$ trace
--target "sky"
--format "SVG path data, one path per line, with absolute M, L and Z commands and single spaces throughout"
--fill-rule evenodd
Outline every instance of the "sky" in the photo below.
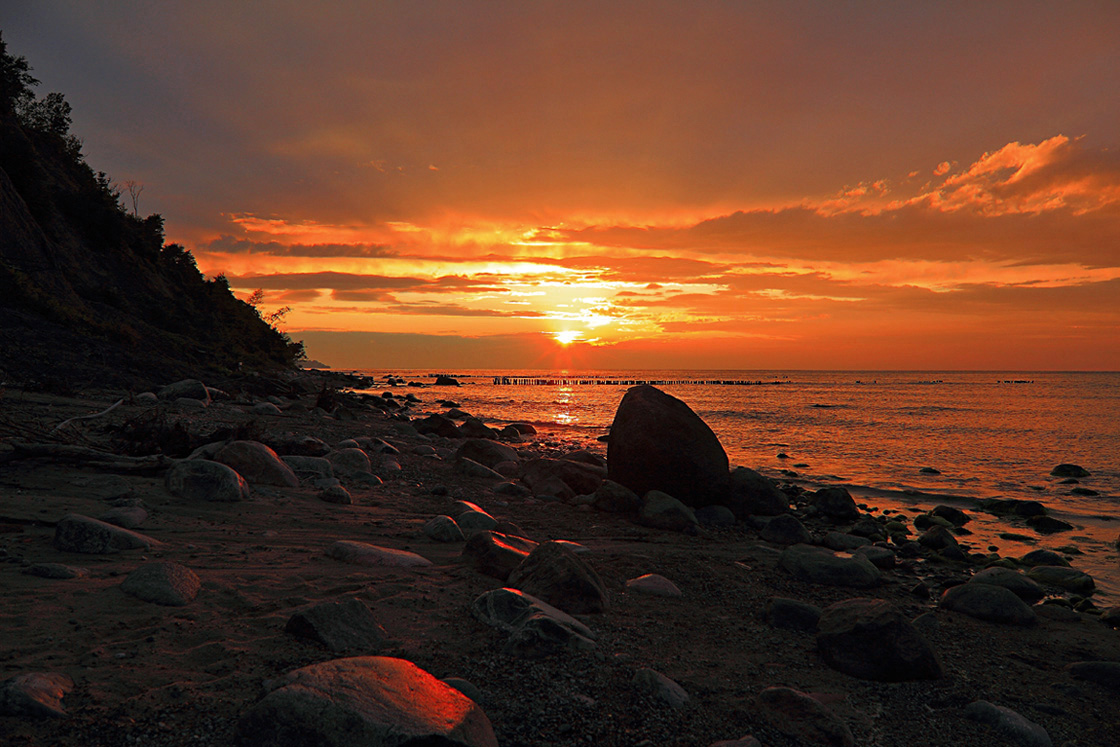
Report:
M 64 92 L 91 167 L 142 186 L 137 208 L 166 218 L 167 238 L 189 248 L 206 276 L 224 274 L 240 298 L 263 290 L 262 312 L 290 309 L 279 324 L 316 360 L 337 368 L 1120 370 L 1120 2 L 702 2 L 113 2 L 4 0 L 0 25 L 10 53 L 26 56 L 45 93 Z

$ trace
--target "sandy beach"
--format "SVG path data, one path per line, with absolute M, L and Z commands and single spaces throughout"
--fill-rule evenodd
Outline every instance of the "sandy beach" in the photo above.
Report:
M 455 395 L 454 387 L 394 388 L 390 410 L 325 387 L 346 383 L 307 373 L 274 380 L 206 382 L 217 388 L 208 406 L 114 390 L 60 394 L 7 389 L 0 398 L 0 628 L 0 682 L 28 673 L 60 673 L 73 684 L 60 701 L 65 716 L 0 715 L 0 741 L 9 745 L 221 745 L 247 741 L 237 722 L 289 671 L 348 655 L 405 659 L 437 678 L 465 679 L 501 745 L 670 745 L 759 744 L 960 745 L 1044 744 L 1106 747 L 1120 742 L 1115 703 L 1120 677 L 1087 675 L 1077 662 L 1120 662 L 1120 636 L 1113 611 L 1076 612 L 1077 594 L 1048 585 L 1048 604 L 1033 604 L 1034 623 L 1017 625 L 980 619 L 939 605 L 943 593 L 984 568 L 972 558 L 954 560 L 928 549 L 890 561 L 875 584 L 862 588 L 805 581 L 782 563 L 789 545 L 765 539 L 766 519 L 676 531 L 639 524 L 630 515 L 596 510 L 587 500 L 551 500 L 523 487 L 522 468 L 534 458 L 559 458 L 584 446 L 552 439 L 509 441 L 518 458 L 503 477 L 465 469 L 455 455 L 467 438 L 418 434 L 415 424 Z M 463 557 L 466 541 L 439 541 L 424 530 L 432 518 L 459 514 L 466 500 L 533 543 L 563 539 L 583 546 L 577 557 L 596 571 L 610 602 L 604 611 L 573 613 L 594 635 L 593 645 L 522 655 L 507 648 L 508 633 L 482 622 L 471 610 L 475 600 L 505 584 Z M 336 471 L 352 503 L 334 502 L 306 476 L 290 487 L 249 480 L 249 499 L 230 502 L 185 499 L 167 488 L 169 466 L 197 448 L 236 440 L 269 443 L 280 455 L 310 437 L 336 451 L 365 444 L 370 470 Z M 775 597 L 823 609 L 852 598 L 884 600 L 926 641 L 940 664 L 941 677 L 885 682 L 846 674 L 825 661 L 819 630 L 784 624 L 772 610 Z M 285 630 L 293 616 L 322 603 L 354 599 L 366 605 L 384 633 L 380 645 L 362 650 L 336 650 Z M 60 550 L 55 539 L 66 516 L 101 517 L 111 513 L 153 542 L 149 546 L 101 554 Z M 201 582 L 196 596 L 178 607 L 149 602 L 121 589 L 137 568 L 156 561 L 183 565 Z M 340 540 L 419 554 L 430 566 L 355 565 L 327 552 Z M 850 535 L 852 523 L 830 522 L 796 499 L 791 508 L 819 546 L 830 531 Z M 976 717 L 976 701 L 986 701 L 1045 731 L 1046 743 L 1034 732 Z M 665 675 L 687 693 L 687 703 L 634 683 L 644 668 Z M 772 687 L 808 694 L 820 710 L 801 711 L 774 704 Z M 626 582 L 656 573 L 679 588 L 680 597 L 644 592 Z M 161 460 L 144 459 L 159 442 L 178 452 Z M 58 566 L 74 569 L 72 578 L 48 578 Z

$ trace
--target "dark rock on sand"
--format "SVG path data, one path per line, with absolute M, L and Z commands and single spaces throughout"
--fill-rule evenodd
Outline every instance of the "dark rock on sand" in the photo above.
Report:
M 990 726 L 1005 738 L 1023 747 L 1052 747 L 1052 741 L 1044 728 L 1010 709 L 982 700 L 971 702 L 964 710 L 965 717 Z
M 823 545 L 835 551 L 851 551 L 864 546 L 872 544 L 870 540 L 866 537 L 835 531 L 828 531 L 823 538 Z
M 423 419 L 412 421 L 411 424 L 420 435 L 433 435 L 448 438 L 458 438 L 462 435 L 459 430 L 457 425 L 450 419 L 440 414 L 434 414 Z
M 860 598 L 841 601 L 825 608 L 818 622 L 817 647 L 826 664 L 839 671 L 862 679 L 891 682 L 936 679 L 943 675 L 943 670 L 936 654 L 928 642 L 897 608 L 884 600 Z
M 367 453 L 362 449 L 355 447 L 338 448 L 327 454 L 326 459 L 332 464 L 333 468 L 341 474 L 356 472 L 371 472 L 371 462 Z
M 250 494 L 249 485 L 241 475 L 226 464 L 202 459 L 192 459 L 177 462 L 168 472 L 165 479 L 165 484 L 169 492 L 176 496 L 189 500 L 200 500 L 220 502 L 234 502 L 248 499 Z
M 130 549 L 148 549 L 161 543 L 145 535 L 85 516 L 77 514 L 68 514 L 57 523 L 53 543 L 56 549 L 64 551 L 92 554 L 108 554 Z
M 756 471 L 743 467 L 738 467 L 730 474 L 730 496 L 725 504 L 740 520 L 748 515 L 775 516 L 787 512 L 789 505 L 789 497 L 784 493 L 770 480 Z
M 766 611 L 767 622 L 772 626 L 778 628 L 811 632 L 816 630 L 822 611 L 819 607 L 803 601 L 779 597 L 773 597 L 768 601 Z
M 455 517 L 456 523 L 464 535 L 469 536 L 481 531 L 494 530 L 497 526 L 499 521 L 476 505 L 460 513 Z
M 320 643 L 332 652 L 357 651 L 368 653 L 377 651 L 385 645 L 387 636 L 366 604 L 354 597 L 346 600 L 323 602 L 296 613 L 288 621 L 284 629 L 292 635 Z
M 812 745 L 824 745 L 830 747 L 855 747 L 855 739 L 847 725 L 826 706 L 808 694 L 786 687 L 768 687 L 758 695 L 759 714 L 770 726 L 795 740 L 797 744 Z
M 462 552 L 462 558 L 482 573 L 504 582 L 508 579 L 512 571 L 526 559 L 537 544 L 527 539 L 486 530 L 474 533 L 467 542 Z
M 603 481 L 592 495 L 592 505 L 595 509 L 606 512 L 632 514 L 637 512 L 641 505 L 641 499 L 635 492 L 620 484 L 608 479 Z
M 209 390 L 201 381 L 194 379 L 185 379 L 163 387 L 156 393 L 159 399 L 173 402 L 181 398 L 187 398 L 201 401 L 208 404 L 212 401 Z
M 127 529 L 137 529 L 146 521 L 149 515 L 147 511 L 142 507 L 138 506 L 121 506 L 110 509 L 98 516 L 98 520 L 118 526 Z
M 479 439 L 497 439 L 499 436 L 498 431 L 486 425 L 483 421 L 476 417 L 468 417 L 459 426 L 460 433 L 462 437 Z
M 28 672 L 16 675 L 0 683 L 0 716 L 30 717 L 37 718 L 67 716 L 60 701 L 74 688 L 74 683 L 69 676 L 59 673 Z
M 520 458 L 516 450 L 507 445 L 483 438 L 472 438 L 463 442 L 455 452 L 455 458 L 467 458 L 492 469 L 502 462 L 520 462 Z
M 596 643 L 548 615 L 538 614 L 526 618 L 510 635 L 502 649 L 502 653 L 527 658 L 539 658 L 572 651 L 590 651 L 596 648 Z
M 478 705 L 458 691 L 406 660 L 384 657 L 356 657 L 328 661 L 297 669 L 278 679 L 275 688 L 241 717 L 235 733 L 240 744 L 248 746 L 299 747 L 310 744 L 326 747 L 350 747 L 354 745 L 460 745 L 466 747 L 497 747 L 490 721 Z
M 520 478 L 535 494 L 548 493 L 548 488 L 559 483 L 567 488 L 562 497 L 557 493 L 552 493 L 568 500 L 576 495 L 595 493 L 605 478 L 604 470 L 597 466 L 576 461 L 561 459 L 537 458 L 527 462 L 522 466 Z
M 324 502 L 341 505 L 352 505 L 354 502 L 352 495 L 341 485 L 329 485 L 321 490 L 318 497 Z
M 1004 587 L 981 583 L 965 583 L 950 588 L 943 593 L 939 602 L 941 607 L 985 621 L 1006 624 L 1029 626 L 1037 623 L 1037 617 L 1031 608 L 1012 591 Z
M 453 542 L 464 541 L 466 538 L 463 532 L 455 520 L 448 516 L 443 515 L 434 517 L 425 523 L 422 529 L 423 533 L 428 537 L 440 542 Z
M 673 582 L 663 576 L 656 574 L 646 574 L 630 579 L 625 582 L 625 589 L 647 595 L 674 597 L 682 597 L 682 592 Z
M 807 496 L 809 503 L 817 508 L 822 515 L 835 522 L 845 522 L 857 520 L 860 516 L 859 510 L 847 489 L 842 487 L 825 487 Z
M 772 518 L 766 522 L 759 534 L 761 539 L 783 545 L 809 544 L 812 538 L 809 532 L 797 518 L 790 514 L 781 514 Z
M 632 686 L 638 691 L 660 699 L 673 708 L 683 708 L 689 703 L 689 695 L 678 683 L 661 673 L 649 668 L 640 668 L 634 675 L 631 681 Z
M 839 556 L 824 548 L 798 543 L 787 548 L 779 555 L 778 566 L 800 580 L 820 584 L 858 588 L 868 588 L 878 585 L 881 580 L 881 573 L 870 561 L 861 557 L 845 557 Z
M 301 479 L 320 479 L 335 477 L 335 467 L 326 457 L 304 457 L 293 455 L 279 458 Z
M 166 561 L 145 563 L 130 573 L 120 587 L 123 592 L 145 601 L 166 606 L 184 606 L 194 600 L 201 586 L 198 576 L 191 570 L 179 564 Z
M 692 509 L 674 497 L 658 490 L 650 490 L 642 499 L 638 514 L 638 522 L 646 526 L 673 531 L 686 532 L 693 531 L 698 525 L 698 521 Z
M 694 514 L 699 524 L 708 527 L 727 527 L 734 526 L 736 522 L 736 518 L 734 514 L 728 507 L 720 505 L 710 505 L 695 510 Z
M 545 542 L 533 550 L 518 567 L 511 572 L 508 579 L 508 585 L 521 590 L 570 613 L 596 613 L 605 611 L 609 606 L 607 591 L 597 572 L 586 562 L 565 546 L 555 542 Z
M 504 475 L 469 458 L 461 457 L 454 461 L 455 472 L 470 477 L 482 479 L 504 480 Z
M 981 583 L 1004 587 L 1014 593 L 1020 598 L 1031 604 L 1040 600 L 1046 595 L 1045 590 L 1035 581 L 1020 571 L 997 566 L 993 566 L 979 571 L 967 583 Z
M 595 635 L 585 624 L 563 611 L 534 596 L 516 589 L 503 588 L 485 592 L 472 602 L 471 611 L 475 618 L 487 625 L 512 633 L 526 620 L 537 615 L 545 615 L 570 628 L 580 635 L 589 639 L 594 639 Z
M 949 530 L 942 526 L 935 525 L 924 532 L 918 539 L 919 545 L 935 551 L 947 558 L 955 560 L 963 560 L 965 555 L 956 538 Z
M 328 549 L 326 554 L 330 557 L 345 563 L 366 566 L 423 567 L 432 565 L 431 561 L 417 554 L 408 551 L 382 547 L 358 541 L 340 540 L 332 544 Z
M 40 563 L 30 566 L 23 573 L 43 578 L 64 580 L 68 579 L 81 578 L 89 575 L 89 569 L 56 563 Z
M 896 566 L 897 560 L 897 555 L 895 551 L 889 548 L 875 545 L 866 545 L 856 549 L 853 553 L 853 556 L 861 556 L 865 558 L 878 568 L 883 569 L 890 569 Z
M 254 441 L 233 441 L 222 447 L 215 456 L 214 460 L 230 467 L 252 484 L 272 485 L 284 487 L 299 487 L 299 481 L 294 473 L 277 455 L 272 449 L 261 443 Z
M 652 490 L 664 491 L 687 505 L 696 507 L 727 502 L 730 491 L 729 463 L 724 449 L 711 429 L 682 401 L 647 384 L 629 388 L 618 407 L 611 427 L 608 445 L 608 477 L 642 496 Z
M 1091 475 L 1089 471 L 1079 465 L 1067 463 L 1056 465 L 1050 472 L 1051 476 L 1062 477 L 1069 477 L 1076 478 L 1087 477 Z

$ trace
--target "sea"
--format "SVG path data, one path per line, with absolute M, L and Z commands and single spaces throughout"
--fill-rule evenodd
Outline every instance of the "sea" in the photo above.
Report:
M 390 376 L 431 385 L 438 373 L 454 377 L 462 385 L 418 390 L 422 411 L 442 412 L 440 400 L 453 399 L 462 409 L 496 425 L 520 421 L 535 425 L 541 437 L 606 454 L 599 437 L 605 434 L 629 385 L 648 382 L 687 403 L 716 433 L 733 466 L 744 466 L 812 489 L 824 485 L 844 485 L 859 502 L 880 511 L 913 515 L 943 503 L 964 508 L 975 518 L 965 527 L 973 533 L 958 538 L 976 551 L 1015 557 L 1040 546 L 1060 550 L 1097 581 L 1096 604 L 1120 604 L 1120 372 L 696 371 L 537 371 L 531 370 L 399 371 L 359 371 L 387 382 Z M 1001 519 L 974 509 L 976 498 L 1040 500 L 1054 517 L 1074 525 L 1072 530 L 1043 535 L 1016 519 Z M 1078 464 L 1091 474 L 1072 483 L 1050 474 L 1058 464 Z

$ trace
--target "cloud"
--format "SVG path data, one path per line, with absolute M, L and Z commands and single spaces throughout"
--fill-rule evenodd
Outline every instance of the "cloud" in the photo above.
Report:
M 286 244 L 275 241 L 258 241 L 226 235 L 222 235 L 199 246 L 200 250 L 206 252 L 234 254 L 259 254 L 279 257 L 348 258 L 368 258 L 397 256 L 398 252 L 389 246 L 382 244 L 340 244 L 336 243 L 312 244 Z

